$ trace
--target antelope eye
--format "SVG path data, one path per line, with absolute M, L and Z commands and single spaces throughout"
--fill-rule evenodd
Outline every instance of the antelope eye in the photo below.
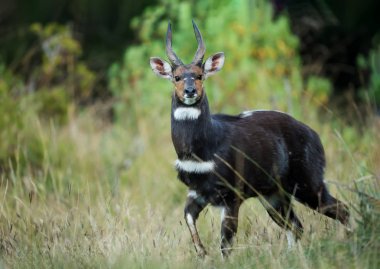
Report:
M 203 76 L 202 75 L 198 75 L 196 78 L 199 80 L 202 80 Z
M 177 81 L 178 82 L 181 78 L 179 76 L 175 76 L 175 81 Z

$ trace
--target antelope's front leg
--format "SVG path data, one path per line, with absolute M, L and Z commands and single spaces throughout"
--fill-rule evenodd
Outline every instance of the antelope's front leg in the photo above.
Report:
M 204 208 L 207 204 L 203 198 L 197 195 L 198 194 L 194 191 L 190 190 L 187 199 L 184 211 L 185 217 L 186 222 L 188 227 L 191 234 L 192 240 L 194 244 L 195 249 L 199 257 L 203 257 L 207 254 L 203 245 L 200 239 L 196 226 L 196 221 L 199 215 L 199 214 Z
M 233 239 L 236 234 L 238 226 L 238 221 L 239 205 L 234 205 L 230 206 L 226 206 L 222 209 L 221 224 L 221 247 L 222 257 L 226 257 L 231 253 L 232 249 Z

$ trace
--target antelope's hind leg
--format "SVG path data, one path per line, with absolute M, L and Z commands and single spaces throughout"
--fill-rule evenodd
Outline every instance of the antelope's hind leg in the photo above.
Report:
M 196 221 L 198 217 L 200 212 L 204 209 L 207 204 L 202 197 L 200 197 L 195 191 L 189 190 L 188 195 L 184 211 L 185 219 L 186 222 L 190 232 L 195 249 L 199 257 L 203 258 L 206 254 L 207 254 L 203 245 L 200 239 L 196 226 Z
M 332 196 L 331 195 L 324 184 L 321 184 L 319 191 L 309 190 L 308 191 L 296 192 L 296 198 L 302 203 L 306 205 L 324 215 L 333 219 L 339 220 L 343 225 L 349 226 L 349 219 L 350 215 L 348 207 L 344 203 L 337 199 Z
M 288 248 L 292 248 L 294 244 L 294 235 L 296 240 L 299 240 L 302 236 L 303 232 L 303 228 L 301 223 L 292 208 L 291 203 L 290 195 L 288 194 L 275 193 L 269 196 L 261 196 L 260 201 L 263 205 L 274 222 L 281 227 L 287 230 L 286 236 L 288 244 Z
M 223 207 L 222 212 L 221 221 L 221 247 L 222 257 L 226 257 L 231 253 L 232 249 L 233 240 L 236 234 L 238 226 L 238 216 L 240 204 L 235 204 L 231 206 L 227 206 Z

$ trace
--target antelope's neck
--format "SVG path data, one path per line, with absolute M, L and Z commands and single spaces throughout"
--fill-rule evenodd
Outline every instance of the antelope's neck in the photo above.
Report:
M 202 99 L 196 104 L 192 106 L 183 105 L 174 95 L 172 99 L 171 126 L 172 136 L 172 140 L 179 159 L 191 159 L 210 160 L 212 157 L 212 150 L 211 150 L 215 133 L 214 127 L 212 123 L 207 97 L 205 94 Z

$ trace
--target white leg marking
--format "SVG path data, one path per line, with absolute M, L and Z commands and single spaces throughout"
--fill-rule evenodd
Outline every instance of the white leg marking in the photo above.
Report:
M 187 197 L 194 198 L 192 199 L 197 199 L 198 197 L 198 196 L 197 192 L 193 190 L 189 190 L 188 193 Z
M 222 223 L 225 218 L 225 209 L 226 211 L 225 207 L 221 207 L 221 221 Z
M 202 256 L 204 256 L 206 253 L 203 247 L 201 242 L 195 225 L 194 220 L 190 213 L 187 213 L 186 216 L 186 221 L 190 231 L 194 245 L 198 254 Z
M 214 161 L 198 162 L 190 160 L 180 161 L 182 160 L 176 160 L 175 165 L 175 166 L 177 170 L 181 170 L 185 172 L 196 173 L 205 173 L 214 171 L 215 165 Z
M 191 234 L 193 235 L 197 233 L 193 218 L 191 215 L 192 214 L 187 213 L 189 214 L 186 214 L 186 220 L 190 230 Z
M 286 236 L 288 245 L 288 249 L 292 249 L 293 248 L 295 244 L 295 240 L 293 232 L 289 230 L 286 231 Z
M 201 110 L 197 108 L 189 107 L 178 107 L 174 112 L 174 119 L 179 120 L 197 120 L 201 113 Z

